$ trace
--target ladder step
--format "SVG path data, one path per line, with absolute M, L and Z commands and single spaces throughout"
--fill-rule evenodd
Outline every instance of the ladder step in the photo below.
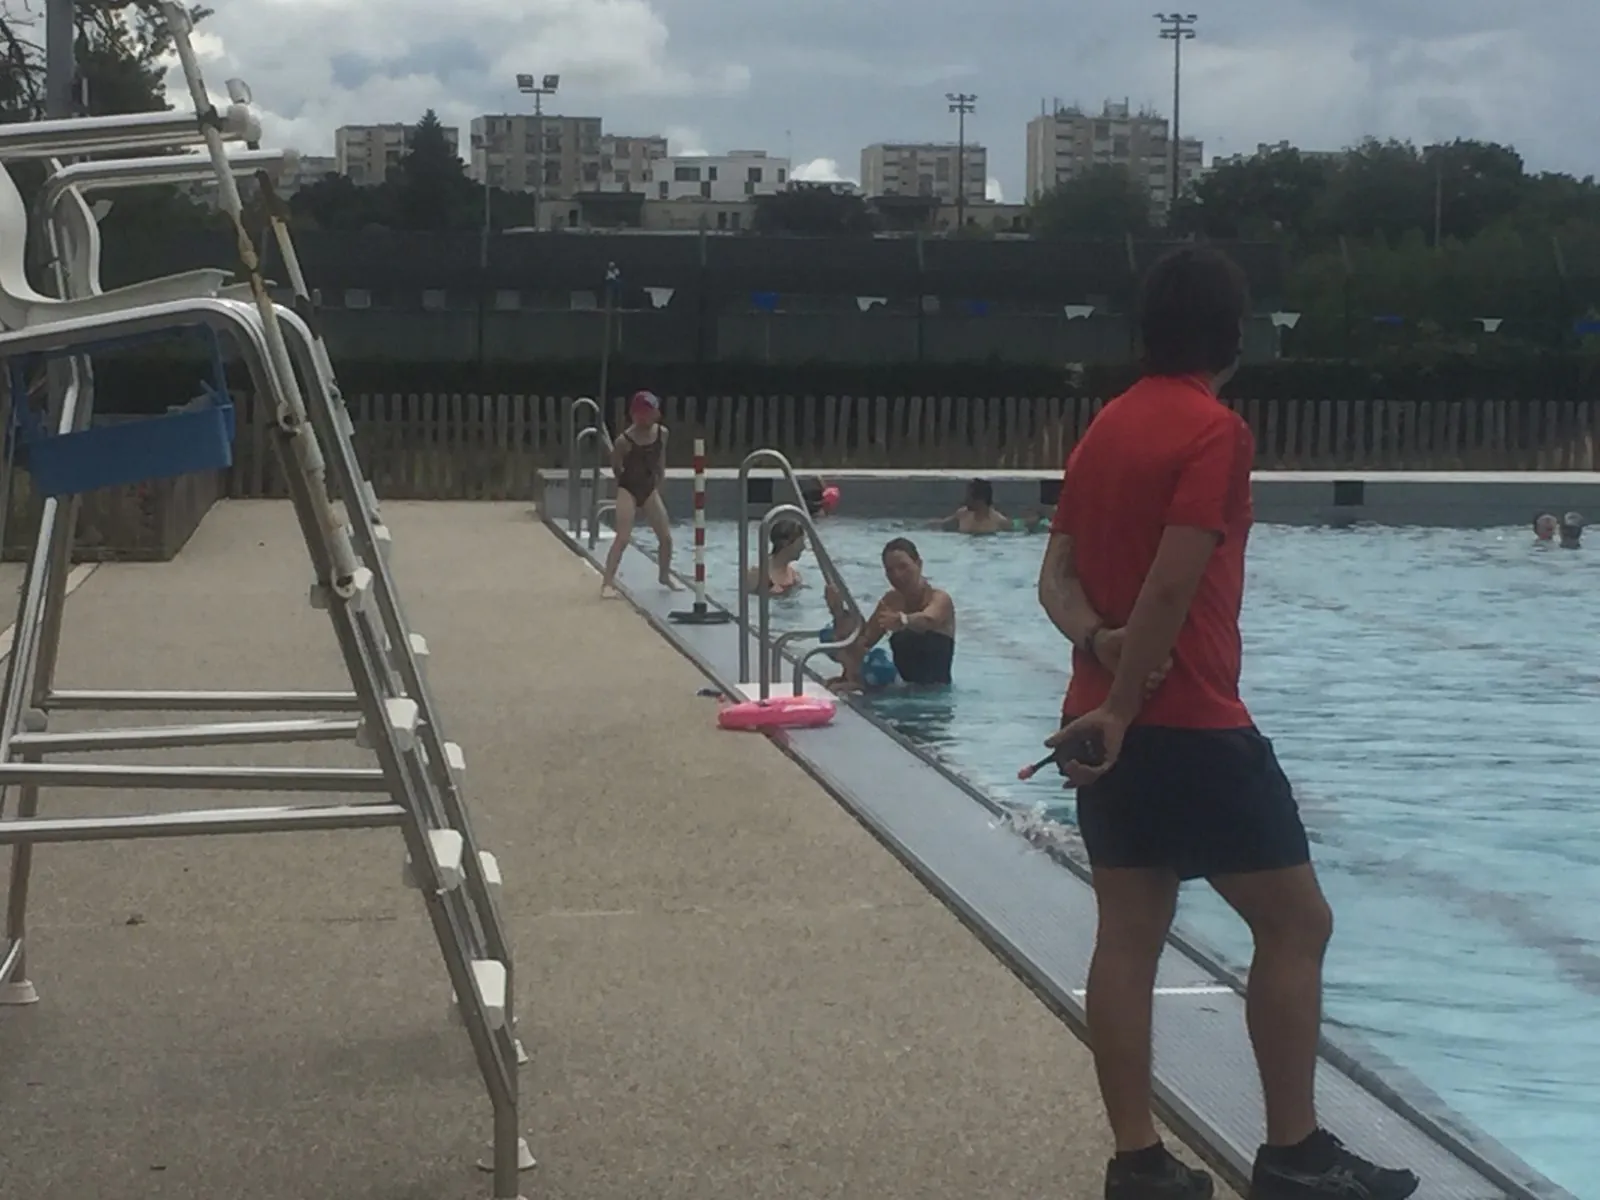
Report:
M 346 406 L 341 403 L 335 403 L 332 408 L 339 431 L 344 437 L 349 438 L 354 436 L 355 430 L 353 420 Z
M 378 553 L 385 563 L 390 562 L 393 546 L 393 540 L 392 535 L 388 527 L 381 523 L 375 523 L 373 527 L 373 534 L 377 547 Z
M 416 662 L 419 674 L 426 674 L 430 652 L 426 638 L 423 635 L 412 633 L 407 636 L 411 654 Z M 392 645 L 386 645 L 386 649 L 389 651 L 392 665 L 399 666 L 399 656 L 395 654 Z
M 420 722 L 420 709 L 417 702 L 407 697 L 393 697 L 384 700 L 387 724 L 402 754 L 415 750 L 417 743 L 417 729 Z M 372 749 L 374 745 L 364 719 L 356 731 L 356 744 L 361 748 Z
M 474 981 L 490 1029 L 498 1030 L 505 1027 L 507 1015 L 507 972 L 504 964 L 496 960 L 474 960 L 471 964 Z
M 492 888 L 502 887 L 502 876 L 495 855 L 488 851 L 479 851 L 479 857 L 480 863 L 487 885 Z
M 444 742 L 444 748 L 447 766 L 458 785 L 466 770 L 466 763 L 463 748 L 456 742 Z
M 376 518 L 380 508 L 378 497 L 375 489 L 370 480 L 363 479 L 360 484 L 367 511 Z
M 442 889 L 448 891 L 459 887 L 465 878 L 464 865 L 464 839 L 458 831 L 446 829 L 429 831 L 428 835 L 430 850 Z M 419 888 L 421 884 L 412 861 L 408 855 L 403 870 L 403 880 L 406 887 Z

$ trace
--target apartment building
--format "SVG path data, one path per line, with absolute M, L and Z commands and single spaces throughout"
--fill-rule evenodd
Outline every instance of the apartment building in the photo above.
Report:
M 471 125 L 471 158 L 468 172 L 474 180 L 512 191 L 536 192 L 541 198 L 568 198 L 580 192 L 602 190 L 602 120 L 598 117 L 520 114 L 500 114 L 475 117 Z
M 335 130 L 335 162 L 337 171 L 359 185 L 377 185 L 389 179 L 410 147 L 417 127 L 413 124 L 392 123 L 373 125 L 344 125 Z M 459 154 L 459 129 L 445 125 L 443 131 L 452 153 Z
M 764 151 L 744 150 L 722 155 L 674 156 L 662 159 L 655 166 L 653 198 L 659 200 L 699 199 L 718 202 L 732 202 L 779 192 L 788 186 L 790 175 L 790 159 L 770 156 Z
M 1148 192 L 1153 215 L 1163 218 L 1170 205 L 1170 158 L 1169 121 L 1150 110 L 1134 112 L 1126 101 L 1106 103 L 1097 115 L 1075 106 L 1054 105 L 1029 122 L 1027 129 L 1027 194 L 1032 200 L 1097 165 L 1124 166 Z M 1204 173 L 1203 142 L 1183 137 L 1179 148 L 1179 191 L 1186 190 Z
M 970 142 L 963 147 L 956 143 L 877 143 L 865 148 L 861 155 L 861 181 L 863 193 L 869 197 L 898 195 L 932 197 L 944 201 L 955 201 L 960 186 L 967 202 L 982 202 L 986 197 L 988 170 L 986 147 Z
M 638 136 L 603 134 L 600 141 L 600 191 L 649 192 L 659 166 L 668 156 L 667 138 L 658 135 Z
M 276 183 L 277 192 L 285 198 L 330 176 L 339 174 L 337 156 L 301 155 L 281 173 Z
M 1313 161 L 1336 162 L 1345 157 L 1345 151 L 1320 151 L 1308 150 L 1294 146 L 1288 140 L 1281 140 L 1276 143 L 1259 143 L 1254 154 L 1241 154 L 1214 157 L 1211 164 L 1212 170 L 1218 167 L 1239 165 L 1253 158 L 1264 157 L 1274 154 L 1296 151 L 1303 160 Z

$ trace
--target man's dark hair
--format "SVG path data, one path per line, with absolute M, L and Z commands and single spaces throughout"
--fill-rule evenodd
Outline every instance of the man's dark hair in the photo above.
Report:
M 1250 309 L 1247 279 L 1241 269 L 1228 256 L 1208 246 L 1186 246 L 1164 256 L 1150 269 L 1144 281 L 1140 304 L 1140 329 L 1143 346 L 1143 369 L 1147 375 L 1172 376 L 1221 373 L 1238 361 L 1242 347 L 1242 324 Z
M 991 483 L 984 479 L 976 478 L 970 481 L 968 488 L 969 498 L 985 505 L 993 505 L 993 488 Z
M 909 538 L 898 537 L 886 542 L 881 555 L 885 558 L 890 554 L 896 552 L 904 553 L 917 562 L 922 562 L 920 555 L 916 546 Z

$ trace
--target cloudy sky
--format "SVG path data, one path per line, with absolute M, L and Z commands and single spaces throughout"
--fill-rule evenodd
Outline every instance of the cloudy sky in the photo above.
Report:
M 992 188 L 1015 200 L 1022 191 L 1026 123 L 1049 97 L 1097 107 L 1107 97 L 1171 108 L 1171 53 L 1149 12 L 1117 0 L 979 0 L 405 0 L 209 0 L 216 10 L 196 38 L 213 91 L 230 75 L 245 78 L 268 115 L 271 138 L 309 153 L 329 153 L 336 125 L 413 119 L 428 107 L 463 128 L 474 114 L 519 110 L 514 74 L 560 72 L 562 93 L 547 111 L 603 116 L 608 132 L 668 134 L 677 153 L 757 148 L 791 156 L 813 178 L 855 178 L 862 145 L 881 140 L 954 140 L 944 93 L 964 90 L 980 97 L 968 136 L 989 147 Z M 1600 3 L 1576 0 L 1205 0 L 1197 39 L 1185 49 L 1184 133 L 1205 138 L 1208 157 L 1286 138 L 1308 148 L 1338 148 L 1368 133 L 1425 140 L 1467 136 L 1512 142 L 1535 168 L 1600 174 L 1600 145 L 1592 135 L 1595 45 L 1600 45 Z

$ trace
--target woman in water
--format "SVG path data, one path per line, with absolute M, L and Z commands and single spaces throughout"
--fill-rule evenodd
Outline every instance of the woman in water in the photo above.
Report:
M 951 597 L 925 580 L 920 554 L 910 539 L 896 538 L 886 543 L 882 555 L 885 575 L 890 585 L 851 648 L 840 654 L 846 672 L 834 686 L 863 687 L 862 664 L 879 640 L 887 635 L 892 658 L 900 679 L 912 685 L 944 685 L 951 684 L 957 614 Z
M 636 516 L 641 510 L 658 539 L 659 578 L 662 585 L 677 591 L 681 588 L 670 572 L 672 545 L 669 520 L 659 489 L 665 477 L 665 458 L 668 430 L 660 421 L 660 400 L 652 393 L 643 390 L 632 397 L 629 409 L 630 423 L 612 445 L 611 465 L 616 481 L 615 538 L 607 556 L 601 589 L 602 597 L 615 596 L 615 576 L 623 554 L 629 543 Z
M 806 548 L 805 531 L 798 522 L 783 520 L 774 524 L 770 532 L 770 548 L 766 586 L 774 596 L 785 594 L 804 586 L 803 579 L 795 564 Z M 747 569 L 747 586 L 753 593 L 762 587 L 759 565 Z

